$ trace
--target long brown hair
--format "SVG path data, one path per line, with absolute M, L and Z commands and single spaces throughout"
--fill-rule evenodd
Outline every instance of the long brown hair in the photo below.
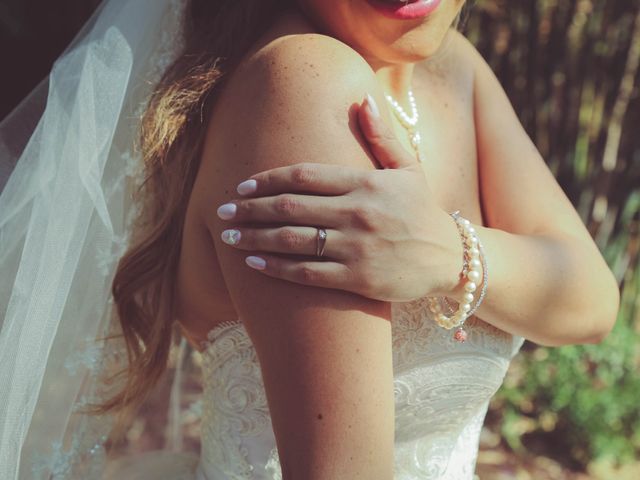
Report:
M 123 389 L 96 408 L 98 413 L 133 410 L 146 398 L 165 370 L 172 341 L 175 279 L 187 205 L 198 168 L 206 123 L 215 97 L 234 67 L 275 18 L 293 0 L 188 0 L 183 18 L 184 50 L 166 70 L 154 89 L 141 120 L 137 145 L 144 162 L 144 180 L 137 194 L 142 204 L 143 228 L 130 248 L 120 260 L 112 284 L 112 292 L 127 351 L 128 367 L 123 373 L 126 377 Z

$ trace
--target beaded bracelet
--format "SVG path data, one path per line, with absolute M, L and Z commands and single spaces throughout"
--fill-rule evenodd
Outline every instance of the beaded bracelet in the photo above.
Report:
M 453 337 L 457 342 L 464 342 L 467 338 L 467 333 L 463 327 L 464 322 L 476 311 L 485 296 L 488 280 L 488 273 L 484 251 L 473 227 L 468 220 L 460 216 L 458 211 L 449 214 L 454 218 L 461 237 L 463 248 L 463 268 L 459 278 L 467 278 L 464 285 L 465 293 L 463 302 L 459 304 L 458 309 L 450 316 L 444 313 L 438 297 L 427 297 L 429 308 L 435 315 L 435 321 L 444 328 L 449 329 L 458 327 Z M 474 299 L 473 293 L 477 288 L 477 283 L 482 277 L 482 287 L 480 295 L 472 308 L 471 304 Z M 442 297 L 448 307 L 452 309 L 447 298 Z M 482 265 L 482 273 L 478 270 Z
M 476 303 L 467 314 L 467 318 L 472 316 L 475 312 L 484 298 L 487 289 L 488 279 L 488 272 L 486 262 L 486 257 L 482 245 L 478 240 L 477 247 L 480 253 L 480 257 L 483 270 L 481 293 L 476 302 Z M 463 252 L 463 269 L 460 278 L 462 278 L 468 272 L 468 263 L 466 257 Z M 451 305 L 447 297 L 442 297 L 444 302 L 450 310 L 449 315 L 453 314 L 456 310 Z M 463 238 L 462 239 L 463 232 L 460 224 L 456 222 L 456 224 L 461 235 L 463 250 L 466 245 Z M 453 215 L 457 214 L 460 211 L 455 211 Z

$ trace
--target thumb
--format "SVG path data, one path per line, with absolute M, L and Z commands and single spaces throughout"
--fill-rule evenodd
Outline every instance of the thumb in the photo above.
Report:
M 374 155 L 380 164 L 385 168 L 392 168 L 394 169 L 414 166 L 416 162 L 415 156 L 408 152 L 397 139 L 392 131 L 384 122 L 381 118 L 377 104 L 371 95 L 367 94 L 363 104 L 358 112 L 358 116 L 360 125 L 365 137 L 368 141 Z

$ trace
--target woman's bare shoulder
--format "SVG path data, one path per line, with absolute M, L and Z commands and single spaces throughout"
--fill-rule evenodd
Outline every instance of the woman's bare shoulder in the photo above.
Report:
M 229 97 L 233 97 L 232 101 L 237 103 L 238 99 L 233 93 L 250 91 L 257 95 L 263 94 L 276 95 L 282 93 L 286 104 L 298 102 L 301 96 L 296 93 L 305 93 L 305 101 L 312 101 L 316 98 L 322 98 L 330 108 L 332 102 L 331 98 L 339 99 L 360 84 L 365 85 L 372 89 L 378 88 L 373 70 L 359 53 L 343 42 L 335 38 L 318 32 L 300 15 L 290 15 L 280 20 L 259 39 L 233 73 L 233 79 Z
M 279 28 L 248 55 L 228 79 L 211 113 L 206 133 L 200 171 L 196 180 L 195 191 L 199 205 L 206 206 L 203 211 L 208 224 L 212 229 L 209 206 L 218 201 L 211 179 L 216 177 L 221 181 L 218 172 L 225 171 L 225 185 L 220 184 L 217 189 L 228 190 L 230 178 L 241 181 L 251 175 L 271 168 L 304 162 L 336 164 L 374 170 L 376 164 L 359 129 L 356 110 L 369 92 L 376 100 L 383 116 L 390 117 L 382 91 L 370 65 L 356 52 L 337 39 L 297 27 Z
M 315 32 L 298 24 L 281 26 L 259 41 L 257 46 L 243 60 L 227 80 L 212 112 L 206 136 L 209 155 L 202 160 L 220 162 L 215 152 L 235 151 L 234 140 L 242 130 L 244 139 L 239 147 L 249 156 L 255 154 L 251 165 L 256 169 L 270 168 L 265 163 L 272 152 L 280 164 L 304 161 L 333 162 L 348 162 L 373 168 L 357 126 L 356 110 L 369 92 L 381 107 L 381 113 L 389 118 L 382 90 L 372 69 L 359 53 L 335 38 Z M 341 147 L 346 151 L 359 150 L 360 155 L 343 158 L 326 155 Z M 237 162 L 230 162 L 229 168 L 238 168 Z M 332 148 L 327 149 L 329 138 Z

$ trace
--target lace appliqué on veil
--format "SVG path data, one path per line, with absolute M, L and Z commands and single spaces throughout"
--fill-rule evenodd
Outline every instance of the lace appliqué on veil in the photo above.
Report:
M 87 339 L 79 349 L 65 360 L 64 366 L 69 376 L 82 375 L 86 377 L 87 388 L 79 397 L 73 407 L 73 415 L 68 428 L 69 436 L 68 442 L 56 441 L 51 444 L 51 453 L 37 455 L 31 466 L 31 478 L 35 480 L 43 479 L 52 480 L 83 478 L 101 478 L 107 455 L 104 445 L 108 438 L 108 431 L 112 424 L 111 416 L 88 415 L 83 411 L 87 406 L 102 402 L 107 397 L 107 393 L 102 381 L 106 376 L 121 368 L 126 358 L 124 346 L 119 341 L 102 341 Z

